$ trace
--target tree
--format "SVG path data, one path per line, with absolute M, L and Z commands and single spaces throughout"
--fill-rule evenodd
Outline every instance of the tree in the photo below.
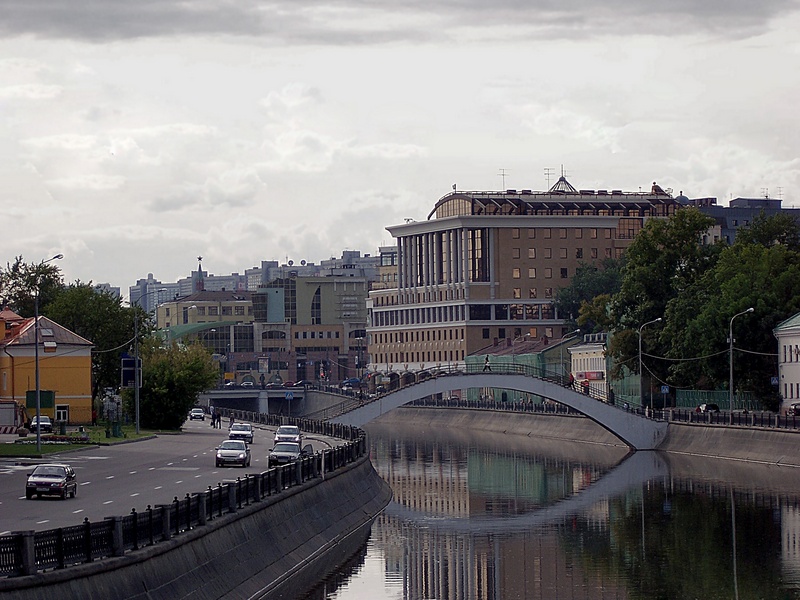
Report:
M 602 294 L 612 295 L 618 292 L 621 286 L 624 260 L 608 258 L 597 264 L 582 263 L 578 267 L 568 286 L 561 288 L 556 292 L 555 305 L 559 315 L 562 315 L 569 319 L 568 325 L 574 326 L 577 321 L 583 303 L 592 302 L 594 298 Z
M 34 317 L 34 299 L 38 285 L 40 308 L 51 301 L 63 288 L 63 279 L 59 267 L 53 263 L 25 263 L 22 256 L 18 256 L 13 263 L 7 263 L 6 269 L 0 269 L 0 295 L 4 306 L 7 306 L 23 317 Z
M 781 245 L 792 251 L 800 251 L 800 225 L 794 216 L 780 213 L 767 217 L 763 212 L 754 219 L 750 225 L 737 231 L 736 239 L 734 245 L 748 246 L 756 244 L 766 247 Z
M 218 371 L 212 361 L 209 351 L 200 344 L 184 346 L 174 342 L 164 345 L 159 337 L 151 336 L 140 345 L 140 354 L 142 358 L 143 378 L 140 393 L 140 418 L 142 427 L 161 430 L 178 430 L 185 421 L 190 410 L 194 405 L 198 394 L 214 385 L 218 376 Z M 133 390 L 125 389 L 123 394 L 128 412 L 133 412 Z
M 615 295 L 611 304 L 611 313 L 616 326 L 608 351 L 618 367 L 613 374 L 618 377 L 620 365 L 627 365 L 632 372 L 638 372 L 638 328 L 644 323 L 665 315 L 669 302 L 692 288 L 698 279 L 715 265 L 723 246 L 719 245 L 710 246 L 701 244 L 701 237 L 714 223 L 713 219 L 692 208 L 684 208 L 667 220 L 649 219 L 627 250 L 620 291 Z M 648 352 L 663 355 L 667 344 L 662 341 L 663 329 L 648 328 L 643 334 L 648 336 Z M 667 376 L 666 367 L 661 365 L 657 374 L 662 379 Z M 625 330 L 633 335 L 620 335 Z
M 152 332 L 153 324 L 140 306 L 125 307 L 121 298 L 105 290 L 97 290 L 90 283 L 86 284 L 76 281 L 60 291 L 52 301 L 42 308 L 42 313 L 68 329 L 92 342 L 94 346 L 92 356 L 93 384 L 93 397 L 99 397 L 105 388 L 119 388 L 121 377 L 121 356 L 132 348 L 134 339 L 135 319 L 139 318 L 140 339 Z

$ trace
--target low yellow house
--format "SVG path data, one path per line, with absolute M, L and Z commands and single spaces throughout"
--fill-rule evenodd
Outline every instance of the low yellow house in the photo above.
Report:
M 92 419 L 92 366 L 91 353 L 92 343 L 44 316 L 39 316 L 38 362 L 40 399 L 40 412 L 54 420 L 70 423 L 90 423 Z M 34 318 L 23 318 L 6 308 L 0 312 L 0 400 L 15 402 L 19 406 L 16 425 L 21 425 L 35 415 L 36 365 L 35 327 Z

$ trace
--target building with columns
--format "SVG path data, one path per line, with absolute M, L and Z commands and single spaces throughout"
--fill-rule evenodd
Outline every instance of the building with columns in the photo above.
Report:
M 558 315 L 553 302 L 558 288 L 568 285 L 579 265 L 621 256 L 648 218 L 668 218 L 681 207 L 669 193 L 654 183 L 649 192 L 624 192 L 620 190 L 576 190 L 563 176 L 548 191 L 510 190 L 495 192 L 452 191 L 439 199 L 427 219 L 386 227 L 397 241 L 397 286 L 370 291 L 368 337 L 371 372 L 415 370 L 462 363 L 465 356 L 520 336 L 559 338 L 566 334 L 564 322 L 570 315 Z

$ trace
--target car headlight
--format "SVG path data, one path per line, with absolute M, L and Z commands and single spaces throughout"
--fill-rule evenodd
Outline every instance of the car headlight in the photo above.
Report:
M 244 459 L 246 455 L 244 454 L 246 453 L 240 453 L 238 457 L 238 458 L 243 459 Z

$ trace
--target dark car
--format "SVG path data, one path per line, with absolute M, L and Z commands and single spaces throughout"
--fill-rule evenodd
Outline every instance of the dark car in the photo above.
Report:
M 712 413 L 710 412 L 719 413 L 720 409 L 717 404 L 711 403 L 705 404 L 705 403 L 698 406 L 695 410 L 700 413 Z
M 45 432 L 52 433 L 53 429 L 52 422 L 48 416 L 40 416 L 37 422 L 37 417 L 34 416 L 31 421 L 30 431 L 35 432 L 41 427 L 40 431 Z
M 290 387 L 306 387 L 313 386 L 314 382 L 310 380 L 301 380 L 294 382 L 292 386 Z
M 74 498 L 77 493 L 77 483 L 75 473 L 71 466 L 64 464 L 43 464 L 38 466 L 27 476 L 26 487 L 26 498 L 31 499 L 34 495 L 38 497 L 47 495 L 58 496 L 63 500 L 70 496 Z
M 312 446 L 309 444 L 302 448 L 299 443 L 291 442 L 278 442 L 274 447 L 270 453 L 268 459 L 269 466 L 286 464 L 305 456 L 313 454 Z
M 224 440 L 216 450 L 216 466 L 221 467 L 230 464 L 246 467 L 250 466 L 251 454 L 248 445 L 242 440 Z

